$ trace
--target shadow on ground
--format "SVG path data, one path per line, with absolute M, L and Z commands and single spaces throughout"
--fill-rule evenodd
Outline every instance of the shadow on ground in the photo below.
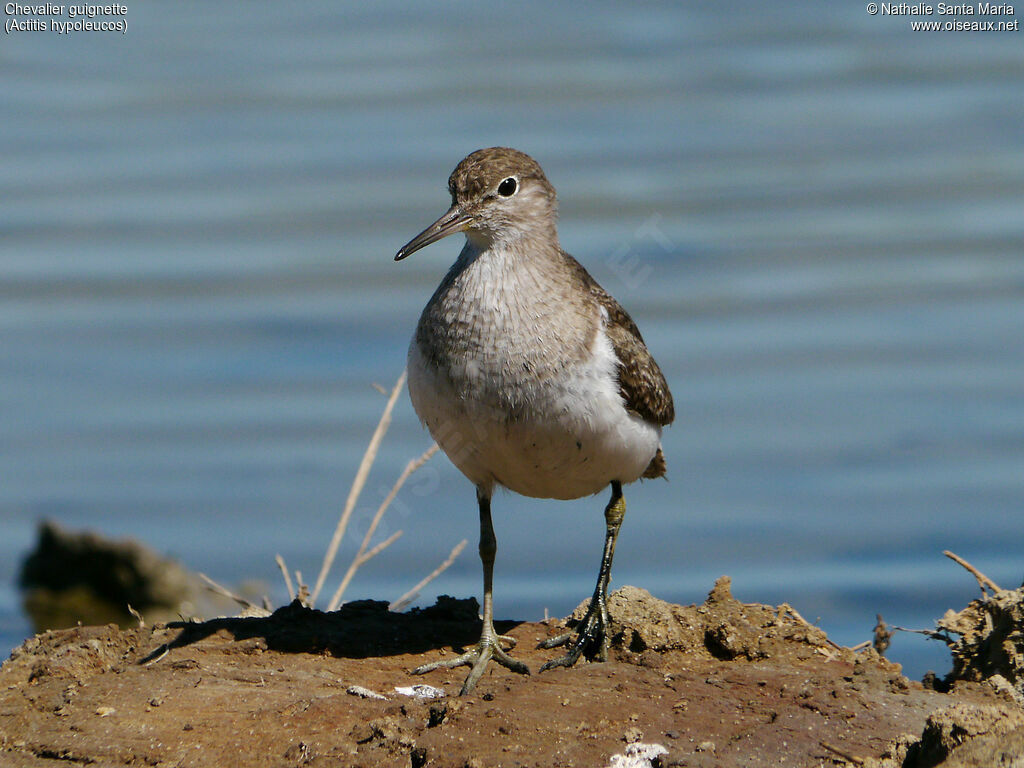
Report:
M 225 634 L 237 641 L 263 639 L 267 649 L 288 653 L 323 653 L 342 658 L 362 658 L 422 653 L 444 647 L 461 647 L 475 644 L 480 632 L 479 605 L 475 598 L 462 599 L 440 596 L 434 606 L 402 613 L 390 612 L 386 601 L 363 600 L 351 602 L 330 613 L 306 607 L 297 600 L 265 617 L 220 618 L 199 622 L 171 622 L 166 627 L 181 632 L 172 640 L 146 656 L 140 663 L 148 664 L 162 657 L 167 651 L 196 643 L 218 633 Z M 519 622 L 495 622 L 499 632 L 506 632 L 517 626 Z

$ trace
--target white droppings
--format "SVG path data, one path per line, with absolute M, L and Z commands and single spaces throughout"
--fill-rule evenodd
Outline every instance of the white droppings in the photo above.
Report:
M 418 685 L 400 687 L 399 685 L 394 688 L 395 692 L 401 695 L 408 696 L 420 699 L 434 699 L 443 698 L 447 695 L 444 690 L 436 687 L 424 684 L 416 684 Z
M 607 768 L 652 768 L 654 759 L 661 755 L 667 754 L 668 750 L 660 744 L 633 743 L 626 746 L 625 754 L 615 754 L 611 758 Z
M 352 685 L 347 688 L 346 692 L 351 695 L 354 695 L 365 699 L 384 700 L 388 700 L 388 697 L 364 687 L 356 685 Z

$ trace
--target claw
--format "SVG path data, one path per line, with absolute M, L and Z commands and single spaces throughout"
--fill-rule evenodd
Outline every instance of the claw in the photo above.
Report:
M 573 634 L 571 631 L 558 636 L 541 641 L 536 647 L 538 649 L 550 649 L 566 645 L 571 638 Z
M 480 640 L 473 649 L 453 659 L 441 660 L 423 665 L 412 670 L 412 674 L 418 675 L 439 669 L 453 669 L 460 666 L 470 666 L 471 670 L 462 687 L 459 695 L 467 695 L 472 691 L 486 669 L 488 663 L 492 658 L 498 663 L 516 673 L 530 675 L 530 671 L 526 664 L 512 658 L 501 648 L 500 640 L 510 641 L 513 648 L 516 640 L 506 636 L 500 636 L 485 630 Z
M 573 634 L 570 632 L 541 642 L 538 647 L 553 648 L 569 644 L 569 650 L 565 655 L 548 661 L 538 671 L 543 672 L 556 667 L 572 667 L 582 655 L 587 654 L 600 661 L 607 661 L 610 642 L 610 619 L 604 601 L 596 596 L 591 601 L 584 619 L 580 623 L 576 640 L 570 644 Z

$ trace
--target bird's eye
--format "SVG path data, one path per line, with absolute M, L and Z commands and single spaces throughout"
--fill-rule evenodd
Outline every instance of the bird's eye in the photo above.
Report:
M 503 180 L 499 185 L 497 189 L 498 193 L 502 196 L 507 197 L 514 195 L 517 190 L 518 186 L 516 179 L 512 177 L 510 177 Z

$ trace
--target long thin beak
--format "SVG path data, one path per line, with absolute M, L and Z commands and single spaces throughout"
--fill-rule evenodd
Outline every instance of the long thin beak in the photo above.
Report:
M 465 230 L 472 220 L 472 217 L 464 212 L 459 205 L 454 205 L 436 221 L 415 237 L 398 251 L 395 257 L 395 261 L 401 260 L 413 253 L 453 233 Z

